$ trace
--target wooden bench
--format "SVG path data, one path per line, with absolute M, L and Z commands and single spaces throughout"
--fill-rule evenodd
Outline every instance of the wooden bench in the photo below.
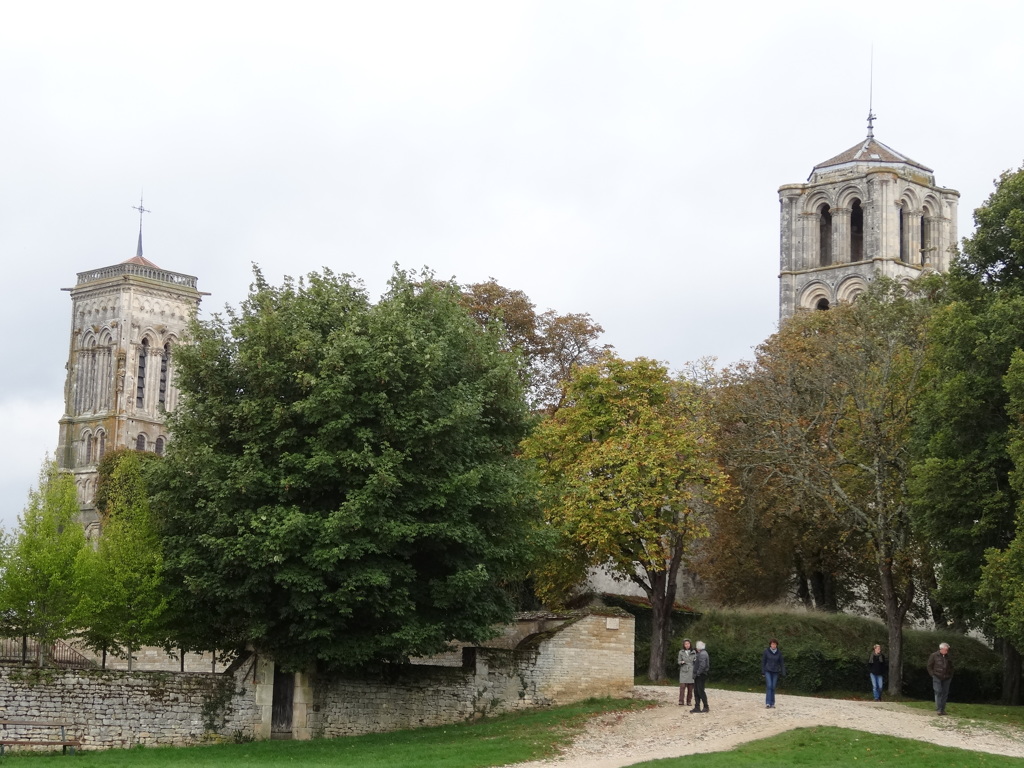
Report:
M 63 754 L 68 754 L 69 748 L 72 755 L 76 748 L 81 746 L 81 740 L 67 739 L 66 730 L 70 724 L 56 721 L 26 720 L 0 720 L 0 757 L 4 756 L 6 747 L 21 746 L 61 746 Z M 9 737 L 8 726 L 38 729 L 59 728 L 59 739 L 41 739 L 35 736 L 17 737 Z

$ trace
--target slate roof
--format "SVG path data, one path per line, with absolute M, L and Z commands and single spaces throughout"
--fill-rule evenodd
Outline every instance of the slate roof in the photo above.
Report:
M 871 137 L 836 156 L 814 166 L 814 171 L 850 163 L 905 164 L 933 174 L 933 169 L 913 160 Z
M 141 255 L 137 255 L 121 263 L 134 264 L 150 267 L 157 269 L 161 269 L 157 265 Z

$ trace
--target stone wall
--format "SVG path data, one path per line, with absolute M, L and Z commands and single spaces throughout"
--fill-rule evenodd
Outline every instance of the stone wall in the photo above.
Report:
M 252 657 L 229 674 L 148 672 L 143 671 L 35 669 L 0 665 L 0 719 L 58 721 L 68 722 L 67 738 L 82 740 L 84 749 L 149 745 L 186 745 L 227 738 L 253 739 L 262 713 L 256 703 L 253 661 Z M 34 734 L 29 726 L 8 726 L 8 737 L 24 737 Z M 53 739 L 54 731 L 39 731 L 39 738 Z
M 510 710 L 568 703 L 594 696 L 627 695 L 633 686 L 634 621 L 627 613 L 610 608 L 610 613 L 534 618 L 511 629 L 509 637 L 520 638 L 523 625 L 539 630 L 515 642 L 515 647 L 463 648 L 460 666 L 403 665 L 376 677 L 359 679 L 297 674 L 292 704 L 292 738 L 330 737 L 445 724 Z M 222 674 L 108 670 L 40 670 L 0 666 L 0 719 L 62 720 L 69 723 L 68 737 L 82 740 L 84 749 L 149 745 L 186 745 L 214 741 L 270 738 L 273 697 L 274 663 L 266 657 L 250 655 Z M 12 731 L 13 736 L 26 736 L 24 731 Z
M 308 702 L 305 722 L 296 721 L 294 732 L 328 737 L 429 726 L 460 721 L 487 714 L 534 707 L 564 704 L 596 696 L 627 696 L 633 686 L 634 619 L 626 612 L 612 611 L 607 615 L 589 614 L 575 619 L 556 621 L 559 626 L 527 636 L 514 649 L 464 647 L 462 667 L 412 665 L 400 668 L 392 675 L 375 679 L 307 678 L 296 690 L 296 701 Z

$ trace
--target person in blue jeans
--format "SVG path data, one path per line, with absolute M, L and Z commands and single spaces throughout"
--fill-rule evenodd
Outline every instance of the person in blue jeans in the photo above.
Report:
M 884 677 L 887 667 L 887 662 L 886 658 L 882 652 L 882 648 L 880 644 L 874 644 L 872 652 L 868 660 L 869 673 L 871 681 L 874 702 L 881 701 L 884 682 Z
M 775 691 L 780 678 L 785 676 L 786 672 L 783 655 L 779 648 L 777 639 L 772 638 L 762 655 L 762 674 L 766 683 L 766 708 L 775 708 Z

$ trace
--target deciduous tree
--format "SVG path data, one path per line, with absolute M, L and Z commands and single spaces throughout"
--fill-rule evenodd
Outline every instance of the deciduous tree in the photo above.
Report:
M 287 666 L 341 668 L 435 653 L 452 639 L 479 642 L 510 616 L 513 606 L 503 586 L 525 562 L 535 498 L 516 452 L 530 421 L 514 357 L 501 352 L 502 334 L 476 324 L 461 305 L 458 286 L 398 272 L 380 302 L 372 305 L 355 279 L 326 272 L 272 287 L 258 273 L 241 309 L 193 326 L 176 359 L 181 401 L 170 422 L 174 439 L 156 472 L 155 506 L 176 607 L 202 625 L 183 642 L 205 648 L 249 641 Z
M 8 633 L 15 636 L 24 635 L 35 638 L 43 650 L 57 640 L 68 637 L 75 627 L 74 618 L 80 598 L 80 588 L 75 575 L 75 559 L 86 545 L 83 526 L 78 522 L 79 510 L 74 476 L 59 471 L 55 462 L 47 460 L 41 469 L 37 487 L 30 492 L 28 502 L 5 554 L 3 565 L 3 578 L 0 582 L 0 611 Z M 45 660 L 40 653 L 40 665 Z
M 1002 173 L 990 198 L 974 213 L 976 231 L 964 241 L 964 253 L 955 261 L 948 280 L 940 284 L 929 329 L 928 386 L 923 388 L 916 419 L 916 462 L 913 486 L 916 513 L 922 529 L 932 542 L 937 565 L 936 601 L 942 610 L 937 619 L 964 628 L 977 628 L 995 638 L 1004 658 L 1003 698 L 1006 703 L 1020 703 L 1021 659 L 1019 643 L 1004 640 L 995 601 L 977 598 L 987 551 L 1007 549 L 1015 535 L 1021 499 L 1020 488 L 1010 481 L 1015 461 L 1009 449 L 1013 420 L 1008 412 L 1009 398 L 1006 379 L 1014 351 L 1024 346 L 1024 328 L 1019 320 L 1024 313 L 1024 171 Z
M 925 347 L 923 331 L 928 306 L 904 296 L 899 286 L 881 284 L 854 304 L 841 305 L 830 311 L 802 313 L 785 322 L 780 331 L 758 348 L 754 364 L 734 371 L 737 397 L 745 393 L 746 401 L 733 404 L 747 437 L 745 451 L 733 453 L 734 471 L 760 473 L 777 488 L 790 491 L 812 523 L 819 516 L 822 528 L 834 530 L 839 523 L 859 546 L 865 546 L 874 564 L 874 587 L 887 622 L 890 659 L 890 691 L 898 694 L 901 678 L 903 622 L 912 605 L 924 550 L 913 530 L 907 484 L 911 466 L 910 437 L 912 408 L 921 386 Z
M 628 362 L 607 354 L 599 364 L 577 369 L 570 378 L 564 405 L 543 422 L 524 444 L 525 453 L 537 461 L 543 485 L 542 497 L 548 524 L 561 535 L 558 558 L 541 575 L 541 586 L 549 598 L 579 581 L 581 567 L 606 566 L 621 579 L 634 582 L 645 592 L 652 606 L 652 639 L 648 673 L 653 681 L 664 678 L 670 615 L 677 593 L 677 577 L 693 539 L 706 535 L 703 512 L 709 504 L 719 502 L 726 490 L 726 479 L 714 460 L 711 430 L 702 393 L 694 383 L 672 377 L 661 364 L 642 358 Z
M 585 313 L 561 315 L 551 309 L 537 315 L 533 303 L 523 291 L 504 288 L 492 278 L 486 282 L 463 286 L 462 301 L 476 321 L 486 328 L 499 323 L 505 330 L 505 349 L 517 351 L 523 357 L 523 372 L 532 409 L 547 414 L 555 412 L 563 402 L 565 385 L 574 369 L 595 363 L 610 346 L 597 343 L 604 329 Z
M 129 450 L 110 453 L 109 474 L 104 477 L 104 510 L 102 532 L 95 549 L 87 547 L 80 552 L 76 564 L 76 572 L 82 595 L 76 623 L 83 628 L 82 637 L 88 646 L 104 654 L 111 652 L 128 660 L 129 670 L 133 665 L 133 655 L 144 645 L 160 643 L 164 638 L 164 621 L 167 610 L 167 599 L 163 587 L 163 562 L 161 546 L 153 523 L 143 471 L 143 456 L 154 456 Z

